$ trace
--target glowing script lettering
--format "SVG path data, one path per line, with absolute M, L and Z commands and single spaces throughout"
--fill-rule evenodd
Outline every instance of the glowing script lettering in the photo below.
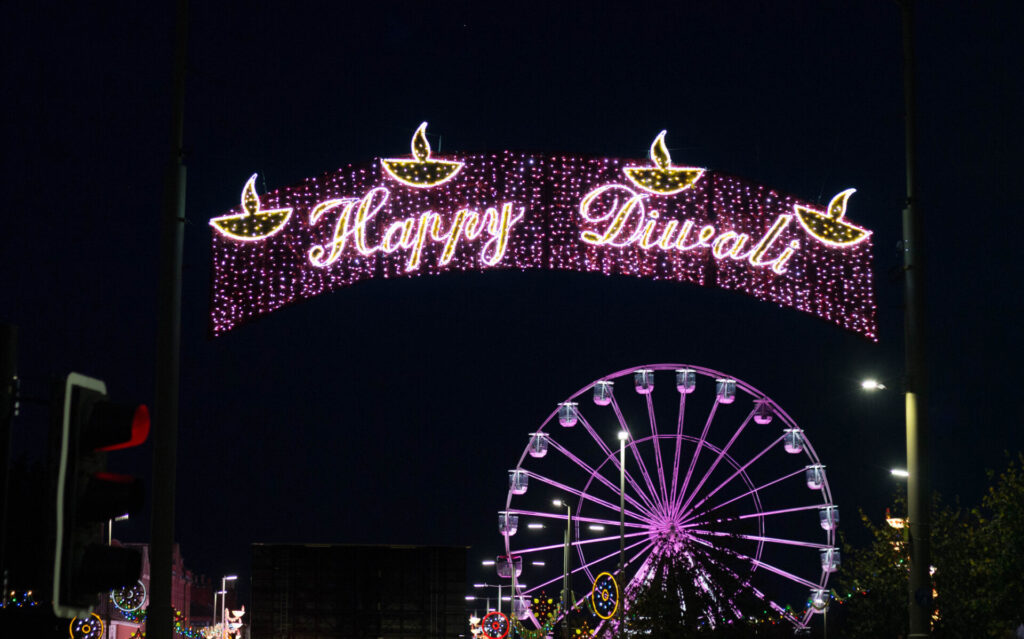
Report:
M 313 245 L 308 252 L 309 264 L 321 268 L 329 267 L 340 259 L 347 247 L 352 247 L 360 256 L 369 257 L 379 252 L 389 255 L 400 250 L 406 251 L 405 272 L 412 272 L 420 267 L 424 249 L 429 241 L 443 247 L 437 263 L 447 265 L 453 258 L 460 242 L 474 242 L 486 233 L 487 237 L 479 249 L 480 260 L 487 266 L 495 266 L 505 257 L 512 228 L 525 217 L 525 209 L 510 202 L 503 203 L 498 207 L 487 207 L 483 213 L 469 208 L 458 209 L 447 223 L 445 217 L 433 211 L 424 211 L 389 223 L 379 238 L 371 237 L 370 230 L 381 211 L 386 209 L 391 193 L 387 187 L 375 187 L 360 198 L 343 198 L 327 200 L 316 205 L 310 213 L 309 220 L 310 226 L 317 225 L 327 213 L 337 211 L 331 242 Z
M 792 221 L 793 216 L 788 214 L 778 215 L 768 230 L 755 241 L 748 234 L 727 230 L 719 231 L 712 225 L 703 225 L 695 232 L 695 221 L 662 220 L 659 211 L 646 209 L 645 202 L 649 196 L 625 185 L 612 183 L 597 187 L 585 195 L 580 203 L 579 214 L 584 222 L 596 225 L 596 229 L 581 230 L 580 237 L 583 242 L 597 246 L 608 245 L 617 247 L 638 246 L 645 250 L 655 248 L 667 251 L 685 252 L 708 248 L 716 260 L 730 259 L 749 262 L 753 267 L 768 268 L 780 275 L 787 272 L 787 264 L 800 247 L 799 240 L 792 240 L 780 250 L 776 245 L 780 236 Z

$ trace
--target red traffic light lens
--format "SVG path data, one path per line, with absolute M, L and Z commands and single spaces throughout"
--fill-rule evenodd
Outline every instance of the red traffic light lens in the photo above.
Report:
M 131 418 L 131 437 L 126 441 L 95 449 L 101 451 L 110 451 L 133 447 L 142 444 L 147 439 L 150 429 L 150 417 L 148 408 L 145 404 L 140 404 L 134 408 Z

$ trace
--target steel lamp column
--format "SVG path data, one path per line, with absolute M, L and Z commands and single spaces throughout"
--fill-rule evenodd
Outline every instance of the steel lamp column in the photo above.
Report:
M 222 591 L 221 606 L 221 639 L 227 639 L 226 612 L 226 582 L 237 580 L 237 575 L 231 575 L 222 577 L 222 586 L 221 593 Z
M 620 472 L 620 545 L 618 573 L 620 582 L 624 588 L 625 553 L 624 536 L 624 518 L 625 466 L 625 443 L 629 436 L 628 431 L 619 431 L 618 436 L 620 444 L 620 456 L 619 460 Z M 624 610 L 625 597 L 620 597 L 617 614 L 618 618 L 618 631 L 620 638 L 623 634 Z

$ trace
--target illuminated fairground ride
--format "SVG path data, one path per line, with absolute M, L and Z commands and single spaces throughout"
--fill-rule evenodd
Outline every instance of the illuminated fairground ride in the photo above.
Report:
M 747 383 L 711 369 L 677 364 L 656 364 L 622 370 L 588 384 L 562 402 L 532 434 L 515 467 L 509 471 L 509 487 L 504 508 L 497 516 L 505 554 L 497 559 L 498 575 L 515 581 L 515 612 L 524 630 L 537 629 L 531 635 L 550 632 L 556 620 L 531 609 L 543 592 L 545 601 L 560 598 L 567 563 L 569 595 L 564 598 L 577 610 L 595 609 L 592 584 L 601 573 L 612 573 L 621 590 L 627 612 L 667 564 L 683 574 L 700 624 L 788 622 L 801 631 L 827 601 L 829 575 L 840 567 L 835 533 L 839 517 L 822 464 L 802 429 L 771 399 Z M 597 632 L 614 629 L 619 615 L 599 614 Z M 568 527 L 570 551 L 565 559 L 565 534 Z M 620 540 L 623 545 L 624 569 L 620 571 Z

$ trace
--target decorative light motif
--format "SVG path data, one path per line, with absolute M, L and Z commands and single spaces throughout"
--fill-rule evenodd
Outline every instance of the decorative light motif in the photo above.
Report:
M 353 165 L 262 196 L 262 203 L 247 205 L 260 213 L 298 211 L 285 230 L 256 243 L 247 237 L 228 234 L 216 223 L 213 235 L 212 331 L 215 336 L 288 305 L 369 279 L 409 277 L 455 272 L 479 272 L 493 268 L 567 270 L 688 283 L 736 291 L 771 303 L 796 309 L 876 340 L 876 323 L 869 236 L 849 245 L 832 245 L 809 236 L 798 219 L 800 210 L 813 210 L 812 205 L 739 178 L 706 171 L 687 188 L 671 196 L 653 196 L 622 177 L 628 160 L 504 152 L 461 155 L 459 177 L 432 188 L 403 188 L 374 164 Z M 213 221 L 250 216 L 244 201 L 242 216 L 236 210 Z
M 638 167 L 630 166 L 623 169 L 625 174 L 635 185 L 648 192 L 658 195 L 673 195 L 691 187 L 704 173 L 704 169 L 689 167 L 672 167 L 670 154 L 664 141 L 667 130 L 662 130 L 651 144 L 650 155 L 655 167 Z
M 292 208 L 261 210 L 260 201 L 255 189 L 255 180 L 258 175 L 254 173 L 248 180 L 242 190 L 241 203 L 243 213 L 239 214 L 234 213 L 211 219 L 210 224 L 225 236 L 241 241 L 249 242 L 264 239 L 274 235 L 283 229 L 291 215 Z
M 491 611 L 482 618 L 481 623 L 481 630 L 484 635 L 490 639 L 504 639 L 509 632 L 510 628 L 510 623 L 508 617 L 503 613 L 496 611 Z
M 69 636 L 73 639 L 100 639 L 104 633 L 104 625 L 101 618 L 96 613 L 90 613 L 87 617 L 74 617 L 69 625 Z
M 174 608 L 174 634 L 185 639 L 215 639 L 221 636 L 221 624 L 199 628 L 187 624 L 184 613 Z M 145 639 L 146 634 L 141 625 L 146 622 L 148 607 L 139 610 L 131 612 L 121 611 L 122 616 L 129 621 L 140 625 L 130 636 L 129 639 Z M 237 628 L 233 630 L 229 625 L 228 631 L 234 639 L 236 639 L 240 633 Z
M 145 586 L 141 581 L 137 581 L 136 584 L 112 590 L 110 593 L 110 599 L 114 606 L 123 612 L 132 612 L 141 608 L 146 602 L 147 596 Z
M 382 166 L 391 177 L 408 186 L 419 188 L 428 188 L 442 184 L 452 179 L 463 166 L 462 162 L 431 159 L 431 149 L 425 134 L 427 122 L 422 122 L 416 131 L 412 139 L 411 148 L 414 159 L 381 159 Z
M 615 579 L 609 572 L 602 572 L 595 578 L 591 594 L 591 601 L 594 612 L 599 617 L 606 620 L 613 618 L 618 608 L 619 594 L 619 590 Z
M 794 210 L 803 228 L 817 240 L 830 246 L 841 247 L 851 246 L 865 240 L 870 236 L 871 232 L 861 227 L 851 224 L 843 219 L 846 211 L 847 201 L 856 190 L 851 188 L 838 193 L 829 203 L 827 213 L 818 211 L 799 204 L 794 205 Z

